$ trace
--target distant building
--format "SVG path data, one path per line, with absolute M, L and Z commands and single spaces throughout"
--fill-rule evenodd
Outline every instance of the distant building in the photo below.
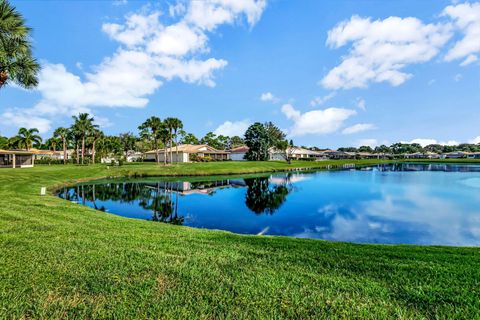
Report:
M 199 145 L 183 144 L 176 147 L 149 151 L 145 153 L 145 160 L 152 161 L 156 161 L 156 155 L 158 154 L 160 162 L 164 162 L 166 155 L 167 162 L 184 163 L 191 162 L 194 157 L 203 158 L 208 157 L 214 160 L 229 160 L 230 152 L 223 150 L 218 150 L 210 146 L 206 145 Z M 173 159 L 170 161 L 171 154 Z M 178 150 L 178 156 L 176 155 Z
M 24 150 L 0 150 L 0 168 L 26 168 L 34 166 L 34 156 L 33 152 Z
M 404 155 L 406 159 L 436 159 L 440 158 L 440 155 L 436 153 L 430 152 L 421 153 L 423 152 L 418 152 L 416 153 L 406 154 Z

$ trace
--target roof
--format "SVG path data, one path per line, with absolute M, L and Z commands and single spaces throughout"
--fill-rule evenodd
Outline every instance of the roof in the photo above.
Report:
M 45 150 L 41 150 L 33 148 L 32 147 L 29 151 L 33 153 L 33 154 L 40 155 L 51 155 L 60 154 L 63 152 L 57 151 Z
M 9 154 L 28 155 L 32 155 L 35 154 L 31 151 L 23 150 L 4 150 L 0 149 L 0 154 Z
M 248 146 L 244 145 L 243 146 L 239 146 L 235 148 L 230 149 L 229 151 L 232 153 L 244 153 L 248 152 L 249 148 Z
M 147 151 L 146 154 L 164 153 L 165 152 L 169 153 L 172 152 L 176 152 L 178 149 L 178 152 L 189 153 L 229 153 L 228 151 L 222 150 L 218 150 L 212 147 L 205 144 L 199 145 L 186 144 L 182 144 L 175 147 L 170 148 L 155 150 Z

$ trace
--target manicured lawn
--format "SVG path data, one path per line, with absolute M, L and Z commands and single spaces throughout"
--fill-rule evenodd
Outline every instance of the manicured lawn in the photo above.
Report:
M 128 175 L 176 175 L 245 173 L 319 165 L 307 162 L 296 162 L 290 166 L 281 162 L 249 163 L 224 162 L 164 167 L 153 164 L 140 164 L 108 169 L 102 165 L 86 167 L 66 166 L 40 166 L 30 169 L 0 169 L 0 319 L 17 318 L 172 318 L 240 319 L 244 318 L 341 319 L 474 319 L 480 317 L 480 248 L 468 248 L 371 245 L 362 245 L 280 237 L 243 236 L 220 231 L 202 230 L 124 218 L 104 213 L 62 200 L 52 195 L 39 196 L 40 186 L 53 186 L 89 178 Z

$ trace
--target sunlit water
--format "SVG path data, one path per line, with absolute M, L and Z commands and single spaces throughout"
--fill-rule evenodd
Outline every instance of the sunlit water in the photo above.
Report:
M 186 179 L 179 181 L 166 181 L 161 178 L 123 181 L 119 180 L 102 181 L 80 185 L 59 190 L 59 196 L 100 210 L 125 217 L 166 222 L 200 228 L 219 229 L 244 234 L 278 235 L 366 243 L 480 246 L 480 165 L 424 165 L 402 164 L 370 167 L 357 170 L 304 173 L 282 173 L 267 175 L 236 177 Z

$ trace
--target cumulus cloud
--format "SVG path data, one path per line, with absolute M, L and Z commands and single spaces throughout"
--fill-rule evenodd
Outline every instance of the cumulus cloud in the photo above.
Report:
M 50 126 L 51 119 L 80 112 L 92 112 L 95 107 L 145 107 L 149 101 L 148 97 L 156 91 L 166 81 L 178 79 L 186 83 L 215 87 L 215 73 L 228 65 L 226 60 L 207 56 L 210 52 L 208 44 L 209 34 L 222 24 L 234 24 L 245 19 L 251 27 L 258 21 L 266 5 L 266 0 L 205 0 L 179 4 L 170 8 L 171 16 L 178 17 L 174 23 L 164 24 L 160 11 L 144 9 L 140 12 L 127 15 L 122 23 L 104 23 L 101 29 L 111 39 L 120 45 L 111 56 L 106 57 L 97 65 L 80 70 L 81 74 L 76 74 L 68 70 L 63 64 L 45 63 L 39 76 L 39 85 L 37 89 L 42 98 L 33 108 L 17 110 L 9 109 L 1 118 L 9 118 L 14 112 L 18 119 L 31 114 L 43 121 L 35 121 L 45 129 Z
M 426 145 L 438 144 L 442 145 L 455 146 L 459 144 L 459 142 L 454 140 L 444 141 L 439 141 L 435 139 L 427 138 L 417 138 L 410 141 L 402 141 L 402 143 L 407 143 L 412 144 L 414 143 L 419 144 L 423 147 L 428 146 Z
M 362 132 L 370 130 L 376 129 L 375 125 L 367 123 L 360 123 L 346 128 L 342 130 L 342 133 L 345 134 L 353 134 Z
M 266 93 L 262 93 L 260 97 L 260 100 L 264 102 L 271 102 L 275 103 L 279 101 L 279 99 L 270 92 L 264 92 Z
M 475 137 L 476 138 L 470 140 L 469 143 L 476 144 L 480 144 L 480 136 L 479 136 Z
M 336 92 L 334 91 L 322 97 L 315 97 L 315 98 L 311 100 L 310 105 L 313 107 L 324 104 L 325 103 L 330 100 L 336 96 Z
M 405 67 L 411 64 L 427 62 L 437 55 L 440 49 L 452 36 L 449 25 L 445 24 L 425 24 L 417 18 L 409 17 L 405 18 L 395 17 L 389 17 L 383 20 L 375 20 L 352 15 L 351 19 L 340 23 L 328 32 L 327 45 L 331 48 L 339 48 L 351 43 L 348 55 L 343 58 L 341 63 L 330 71 L 321 81 L 321 85 L 329 89 L 348 89 L 356 87 L 362 88 L 373 82 L 386 82 L 394 86 L 399 86 L 413 75 L 402 71 Z
M 345 120 L 356 114 L 355 110 L 340 108 L 329 108 L 322 110 L 315 110 L 302 113 L 294 108 L 291 104 L 284 104 L 281 109 L 282 112 L 286 117 L 294 122 L 293 126 L 289 130 L 290 136 L 300 136 L 308 134 L 326 134 L 338 131 L 343 125 Z
M 466 3 L 448 6 L 443 10 L 442 15 L 452 19 L 455 27 L 457 29 L 463 34 L 463 38 L 455 43 L 453 47 L 449 50 L 445 56 L 445 60 L 448 61 L 463 59 L 461 65 L 465 66 L 478 60 L 478 55 L 480 52 L 480 2 L 472 3 Z
M 243 136 L 246 130 L 247 130 L 251 123 L 248 119 L 234 122 L 230 121 L 226 121 L 214 130 L 214 134 L 218 135 L 231 136 Z

